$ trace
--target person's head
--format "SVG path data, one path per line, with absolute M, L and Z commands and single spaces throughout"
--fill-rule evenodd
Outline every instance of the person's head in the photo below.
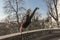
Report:
M 26 15 L 27 13 L 27 15 L 31 13 L 31 11 L 32 10 L 28 9 Z

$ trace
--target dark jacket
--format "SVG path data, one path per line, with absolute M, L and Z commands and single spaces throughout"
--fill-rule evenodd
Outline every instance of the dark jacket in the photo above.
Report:
M 31 22 L 31 20 L 33 16 L 35 13 L 35 11 L 39 8 L 35 8 L 35 9 L 31 15 L 30 17 L 28 13 L 28 15 L 26 15 L 26 20 L 23 24 L 23 28 L 29 27 L 28 26 Z

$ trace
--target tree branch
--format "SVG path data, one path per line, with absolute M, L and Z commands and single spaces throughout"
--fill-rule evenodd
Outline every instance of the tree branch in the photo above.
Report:
M 11 7 L 13 10 L 13 11 L 17 12 L 16 11 L 12 5 L 10 1 L 7 2 L 9 2 Z

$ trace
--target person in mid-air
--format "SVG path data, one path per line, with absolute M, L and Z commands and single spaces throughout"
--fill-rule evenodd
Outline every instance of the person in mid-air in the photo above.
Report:
M 36 7 L 30 16 L 30 11 L 32 10 L 28 9 L 27 11 L 26 16 L 26 20 L 22 25 L 21 23 L 21 28 L 27 28 L 28 26 L 31 22 L 31 20 L 35 13 L 37 9 L 39 9 L 40 8 Z

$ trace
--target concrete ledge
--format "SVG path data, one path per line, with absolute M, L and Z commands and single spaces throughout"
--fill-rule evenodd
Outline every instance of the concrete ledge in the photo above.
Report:
M 59 29 L 57 28 L 55 29 L 42 29 L 34 30 L 30 31 L 22 32 L 22 36 L 20 32 L 18 33 L 9 34 L 9 35 L 0 36 L 0 40 L 18 40 L 16 39 L 20 40 L 25 39 L 23 40 L 29 39 L 33 40 L 34 39 L 40 37 L 44 35 L 51 34 L 55 33 L 60 33 L 60 27 Z M 57 31 L 58 31 L 59 32 L 57 32 Z

